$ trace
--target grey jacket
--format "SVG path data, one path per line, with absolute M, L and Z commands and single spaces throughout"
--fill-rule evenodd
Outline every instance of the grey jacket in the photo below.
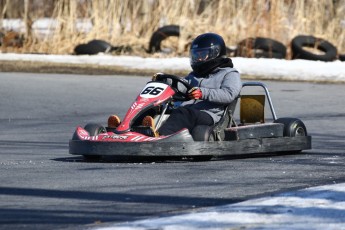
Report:
M 200 88 L 202 92 L 202 96 L 201 100 L 191 100 L 183 102 L 181 106 L 189 106 L 195 109 L 207 112 L 213 118 L 214 122 L 218 122 L 222 115 L 226 105 L 230 104 L 232 101 L 238 97 L 242 88 L 242 84 L 239 73 L 236 69 L 228 67 L 223 68 L 217 68 L 209 74 L 207 78 L 197 78 L 192 72 L 185 78 L 191 86 Z

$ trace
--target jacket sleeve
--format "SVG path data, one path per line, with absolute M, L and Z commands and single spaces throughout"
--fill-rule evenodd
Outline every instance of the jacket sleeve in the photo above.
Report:
M 224 104 L 228 104 L 238 97 L 242 88 L 242 83 L 240 78 L 240 74 L 236 71 L 232 71 L 234 72 L 227 73 L 224 77 L 222 82 L 220 88 L 206 88 L 202 87 L 200 88 L 202 92 L 202 99 L 205 100 L 215 103 Z

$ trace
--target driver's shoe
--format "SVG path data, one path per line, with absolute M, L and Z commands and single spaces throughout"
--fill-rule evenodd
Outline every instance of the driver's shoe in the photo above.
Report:
M 154 119 L 150 116 L 146 116 L 142 121 L 142 125 L 150 128 L 151 132 L 152 132 L 152 136 L 157 137 L 159 136 L 159 134 L 156 130 L 155 132 L 155 126 Z
M 153 127 L 151 128 L 155 129 L 154 119 L 150 116 L 145 116 L 142 121 L 142 125 L 148 127 Z
M 108 122 L 108 127 L 111 128 L 117 128 L 121 122 L 121 119 L 116 115 L 111 115 L 110 117 L 109 115 Z

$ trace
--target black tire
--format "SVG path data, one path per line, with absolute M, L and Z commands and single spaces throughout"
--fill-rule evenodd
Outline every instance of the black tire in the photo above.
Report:
M 304 124 L 300 119 L 296 118 L 280 118 L 276 120 L 275 119 L 274 123 L 280 123 L 284 125 L 283 136 L 290 137 L 303 136 L 307 136 L 307 130 Z
M 76 46 L 74 50 L 74 53 L 78 55 L 94 55 L 100 53 L 108 53 L 112 51 L 113 49 L 112 45 L 107 42 L 103 40 L 92 40 L 86 44 L 81 44 Z
M 74 54 L 79 55 L 88 55 L 90 54 L 89 47 L 87 44 L 81 44 L 77 45 L 74 49 Z
M 87 43 L 95 52 L 99 51 L 97 52 L 102 52 L 107 53 L 111 51 L 112 49 L 112 45 L 109 43 L 103 40 L 92 40 Z
M 167 25 L 169 26 L 164 26 L 155 31 L 152 35 L 150 40 L 149 45 L 148 53 L 153 53 L 161 51 L 161 42 L 168 37 L 172 36 L 176 36 L 179 37 L 180 35 L 180 27 L 177 25 Z
M 325 61 L 325 62 L 330 61 L 334 61 L 337 57 L 337 51 L 336 47 L 329 42 L 323 39 L 314 37 L 315 36 L 298 35 L 300 36 L 297 36 L 291 41 L 292 59 L 304 59 L 308 60 Z M 324 52 L 324 54 L 316 54 L 309 51 L 305 49 L 305 47 L 309 47 L 313 48 L 313 47 Z
M 90 135 L 91 136 L 95 136 L 101 133 L 103 133 L 107 132 L 105 127 L 99 124 L 95 123 L 88 123 L 84 128 Z
M 95 123 L 88 123 L 84 128 L 88 133 L 89 131 L 90 136 L 95 136 L 101 133 L 105 133 L 106 132 L 106 128 L 99 124 Z M 101 156 L 99 155 L 83 155 L 84 159 L 88 161 L 97 161 L 101 159 Z
M 339 57 L 340 62 L 341 61 L 345 61 L 345 54 L 340 54 Z
M 286 57 L 286 48 L 284 44 L 278 41 L 271 39 L 267 38 L 257 37 L 255 40 L 254 48 L 256 49 L 260 49 L 266 52 L 266 57 L 273 58 L 280 58 L 282 59 Z
M 248 38 L 241 41 L 237 44 L 237 48 L 234 56 L 247 57 L 264 58 L 268 58 L 285 59 L 286 55 L 286 49 L 285 45 L 278 41 L 272 39 L 260 37 L 255 37 L 257 38 Z

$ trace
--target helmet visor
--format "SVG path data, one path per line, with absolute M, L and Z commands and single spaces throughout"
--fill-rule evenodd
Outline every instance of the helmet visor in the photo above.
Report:
M 190 50 L 190 60 L 191 64 L 194 64 L 199 62 L 203 62 L 216 58 L 220 53 L 220 48 L 217 46 L 211 46 L 213 47 L 201 48 L 195 48 Z

